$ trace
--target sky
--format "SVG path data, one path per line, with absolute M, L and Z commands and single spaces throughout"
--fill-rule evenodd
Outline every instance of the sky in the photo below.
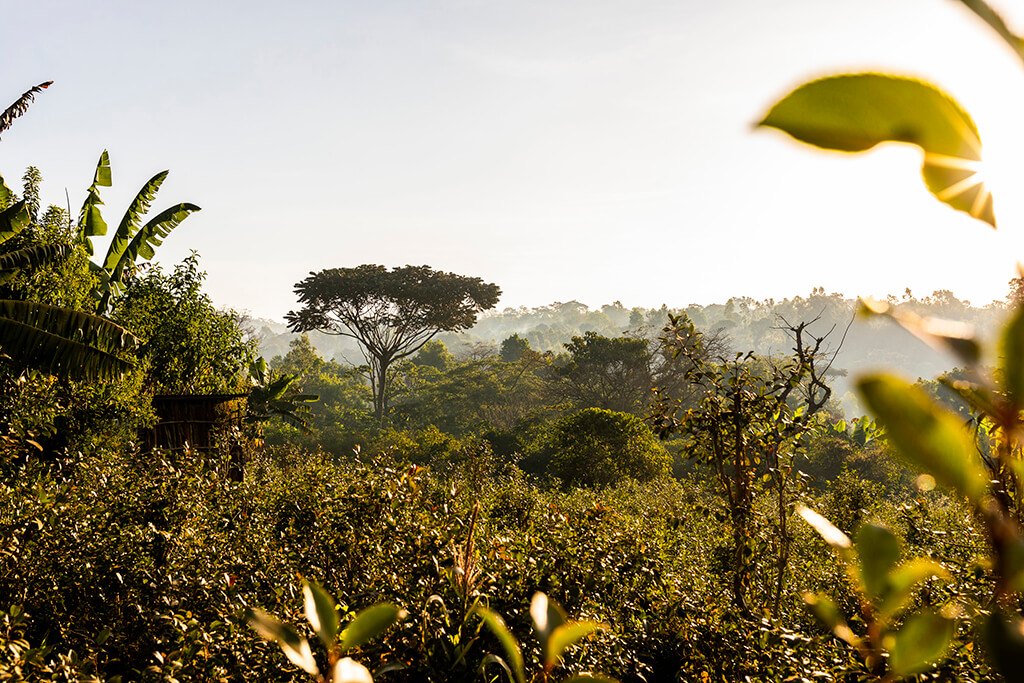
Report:
M 107 222 L 115 224 L 141 185 L 160 170 L 171 170 L 153 209 L 187 201 L 203 207 L 169 235 L 156 257 L 167 268 L 197 250 L 214 303 L 277 321 L 297 305 L 292 287 L 311 271 L 370 263 L 429 266 L 495 282 L 503 291 L 499 309 L 577 300 L 594 307 L 620 300 L 626 307 L 716 303 L 734 296 L 782 299 L 821 288 L 850 296 L 946 290 L 979 306 L 1004 297 L 1024 249 L 1024 65 L 972 15 L 952 0 L 778 0 L 657 1 L 555 0 L 194 1 L 146 3 L 111 0 L 35 0 L 6 6 L 0 32 L 0 102 L 10 103 L 35 83 L 55 81 L 0 140 L 0 173 L 14 189 L 29 164 L 43 172 L 43 202 L 68 205 L 77 216 L 101 151 L 109 150 L 115 184 L 102 192 Z M 773 103 L 804 81 L 830 73 L 877 71 L 923 77 L 955 96 L 979 125 L 999 226 L 998 232 L 934 200 L 920 180 L 921 152 L 907 145 L 887 145 L 862 155 L 824 153 L 754 125 Z M 1014 28 L 1024 32 L 1024 10 L 996 1 Z

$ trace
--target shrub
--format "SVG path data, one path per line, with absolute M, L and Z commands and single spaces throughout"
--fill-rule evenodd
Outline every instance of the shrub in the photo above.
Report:
M 672 459 L 650 429 L 641 419 L 631 414 L 596 408 L 588 408 L 563 418 L 553 425 L 548 448 L 552 453 L 547 464 L 547 472 L 561 479 L 566 487 L 579 486 L 601 486 L 613 484 L 627 478 L 646 481 L 668 474 Z

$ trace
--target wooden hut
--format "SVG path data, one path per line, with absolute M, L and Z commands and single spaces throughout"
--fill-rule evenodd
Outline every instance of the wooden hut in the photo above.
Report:
M 156 423 L 142 435 L 145 450 L 163 449 L 178 453 L 187 450 L 208 454 L 219 448 L 228 449 L 231 454 L 228 476 L 232 479 L 241 480 L 243 448 L 230 436 L 241 433 L 246 406 L 247 393 L 236 394 L 186 395 L 154 395 L 152 403 L 157 419 Z

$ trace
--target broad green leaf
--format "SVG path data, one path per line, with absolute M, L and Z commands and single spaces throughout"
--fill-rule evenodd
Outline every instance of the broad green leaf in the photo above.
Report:
M 3 243 L 23 230 L 29 224 L 30 220 L 29 212 L 24 199 L 13 204 L 0 212 L 0 243 Z
M 889 573 L 888 582 L 888 588 L 881 603 L 876 611 L 876 618 L 882 622 L 886 622 L 903 608 L 912 594 L 914 589 L 920 582 L 930 578 L 949 578 L 948 572 L 937 562 L 923 558 L 915 558 L 900 565 Z
M 386 603 L 381 603 L 368 608 L 358 613 L 353 621 L 342 631 L 340 639 L 341 651 L 347 651 L 362 646 L 388 629 L 393 624 L 405 618 L 406 612 L 393 605 Z
M 0 209 L 5 208 L 14 200 L 15 196 L 14 192 L 7 186 L 5 181 L 1 175 L 0 178 Z
M 103 203 L 99 193 L 99 187 L 111 187 L 111 173 L 108 152 L 104 150 L 99 159 L 92 183 L 87 192 L 87 196 L 80 212 L 77 225 L 79 242 L 83 244 L 89 254 L 93 255 L 93 249 L 91 237 L 105 235 L 107 231 L 107 225 L 102 216 L 100 207 Z
M 366 667 L 350 658 L 345 657 L 337 661 L 333 667 L 331 679 L 332 683 L 373 683 L 372 675 Z
M 891 376 L 876 375 L 863 378 L 858 384 L 860 392 L 869 408 L 887 430 L 888 436 L 902 457 L 914 466 L 922 469 L 975 503 L 979 503 L 987 491 L 987 477 L 975 451 L 973 440 L 958 417 L 937 405 L 923 390 Z
M 567 616 L 560 606 L 549 600 L 545 593 L 537 592 L 531 600 L 530 613 L 537 637 L 546 652 L 548 648 L 548 640 L 553 631 L 567 621 Z
M 333 645 L 339 629 L 339 617 L 335 608 L 335 601 L 317 582 L 303 581 L 303 587 L 305 616 L 325 646 L 329 648 Z
M 825 595 L 808 593 L 804 593 L 803 598 L 805 602 L 822 622 L 839 638 L 852 646 L 857 646 L 860 641 L 847 624 L 835 603 Z
M 926 611 L 909 616 L 901 629 L 893 635 L 886 638 L 885 645 L 889 653 L 889 666 L 894 673 L 901 676 L 907 676 L 924 671 L 934 665 L 945 653 L 955 629 L 955 622 L 934 612 Z
M 937 350 L 952 352 L 963 365 L 974 366 L 981 360 L 981 346 L 977 340 L 973 326 L 963 322 L 930 317 L 921 317 L 911 312 L 898 309 L 888 303 L 870 299 L 860 299 L 860 312 L 865 315 L 881 315 L 891 319 L 919 339 Z
M 607 628 L 604 624 L 587 621 L 581 622 L 570 622 L 562 624 L 552 631 L 546 645 L 544 668 L 550 672 L 558 663 L 566 648 L 583 638 L 598 630 Z
M 995 227 L 992 197 L 978 172 L 981 165 L 981 141 L 973 121 L 954 99 L 933 85 L 909 78 L 871 73 L 834 75 L 804 84 L 776 103 L 758 125 L 780 129 L 800 141 L 826 149 L 848 152 L 864 151 L 884 142 L 902 142 L 916 145 L 924 151 L 923 175 L 928 188 L 938 199 Z
M 54 263 L 65 259 L 73 252 L 73 246 L 65 244 L 37 244 L 1 255 L 0 256 L 0 283 L 4 282 L 22 270 L 32 270 L 37 269 L 48 263 Z
M 198 206 L 188 203 L 182 203 L 163 211 L 145 224 L 135 235 L 124 249 L 113 267 L 102 269 L 109 275 L 101 289 L 99 311 L 103 312 L 109 310 L 111 297 L 120 291 L 123 275 L 127 267 L 135 262 L 140 256 L 145 259 L 151 259 L 155 254 L 154 247 L 159 246 L 167 235 L 192 213 L 201 210 Z
M 248 623 L 260 636 L 269 641 L 277 643 L 290 661 L 301 669 L 314 676 L 319 675 L 319 671 L 312 654 L 308 641 L 300 636 L 289 626 L 281 622 L 259 609 L 249 609 L 246 614 L 246 619 Z
M 864 524 L 857 533 L 856 548 L 859 559 L 861 581 L 868 599 L 874 601 L 881 597 L 886 586 L 889 571 L 895 566 L 899 558 L 899 544 L 895 535 L 886 528 L 870 524 Z
M 129 205 L 112 239 L 103 263 L 103 268 L 109 271 L 113 271 L 125 250 L 139 229 L 143 218 L 148 211 L 159 189 L 169 172 L 165 170 L 155 175 L 147 182 L 143 186 Z
M 1024 306 L 1018 305 L 1011 320 L 1005 327 L 1001 341 L 1001 351 L 1003 366 L 1003 374 L 1007 392 L 1009 397 L 1019 412 L 1024 405 Z
M 136 338 L 123 328 L 98 316 L 33 302 L 0 300 L 0 350 L 16 363 L 74 379 L 93 380 L 117 378 L 130 368 L 131 364 L 115 356 L 114 352 L 134 348 L 137 342 Z
M 497 637 L 511 664 L 511 669 L 514 673 L 517 681 L 523 683 L 525 679 L 523 658 L 519 646 L 503 620 L 497 613 L 479 605 L 472 611 L 479 616 L 491 632 Z

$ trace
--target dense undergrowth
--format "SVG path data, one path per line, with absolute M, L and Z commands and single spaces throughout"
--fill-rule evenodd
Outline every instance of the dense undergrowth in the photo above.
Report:
M 769 573 L 758 575 L 751 593 L 764 599 L 754 613 L 744 616 L 733 607 L 728 585 L 729 522 L 713 489 L 697 472 L 680 481 L 663 478 L 642 485 L 631 481 L 604 490 L 551 488 L 529 481 L 515 467 L 464 463 L 424 468 L 387 459 L 345 460 L 281 448 L 251 462 L 244 483 L 226 481 L 217 463 L 197 456 L 159 457 L 100 452 L 58 464 L 29 460 L 4 463 L 0 501 L 0 595 L 6 596 L 0 631 L 0 680 L 109 680 L 302 680 L 303 674 L 247 628 L 241 616 L 246 607 L 261 607 L 292 623 L 301 621 L 301 578 L 315 579 L 338 598 L 344 616 L 387 599 L 409 613 L 399 626 L 357 653 L 371 671 L 392 665 L 378 680 L 479 680 L 482 659 L 499 648 L 484 631 L 468 653 L 456 647 L 482 626 L 465 615 L 477 598 L 505 618 L 512 632 L 530 648 L 529 600 L 539 590 L 561 603 L 573 617 L 606 622 L 609 628 L 566 654 L 566 671 L 597 670 L 624 680 L 859 680 L 852 651 L 815 622 L 800 598 L 801 591 L 826 591 L 849 604 L 838 564 L 809 527 L 798 525 L 785 599 L 777 616 L 768 609 Z M 881 488 L 846 470 L 831 485 L 806 498 L 844 526 L 880 520 L 899 534 L 909 555 L 930 555 L 949 570 L 954 580 L 929 586 L 916 598 L 922 603 L 984 605 L 987 570 L 977 562 L 987 551 L 963 508 L 940 493 Z M 948 660 L 928 678 L 983 681 L 987 674 L 966 622 Z M 471 542 L 478 571 L 468 593 L 459 589 L 453 558 Z M 771 532 L 757 529 L 751 551 L 771 557 Z M 479 503 L 479 521 L 469 539 L 470 512 Z

